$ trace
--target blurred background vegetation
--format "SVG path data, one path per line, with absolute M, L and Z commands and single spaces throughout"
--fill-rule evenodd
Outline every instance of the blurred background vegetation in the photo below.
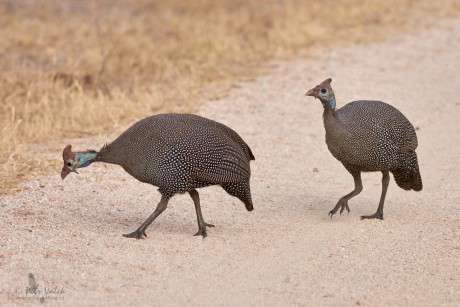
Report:
M 138 0 L 0 0 L 0 182 L 0 194 L 12 190 L 18 182 L 31 175 L 52 171 L 60 172 L 60 150 L 56 151 L 56 159 L 41 158 L 36 144 L 61 143 L 63 138 L 75 138 L 120 132 L 136 120 L 160 112 L 194 112 L 200 102 L 217 98 L 230 88 L 231 82 L 251 80 L 263 71 L 264 63 L 299 56 L 306 56 L 312 47 L 338 48 L 349 43 L 373 41 L 431 25 L 439 19 L 458 16 L 460 9 L 459 0 L 432 1 L 428 0 L 306 0 L 302 1 L 218 0 L 174 1 Z

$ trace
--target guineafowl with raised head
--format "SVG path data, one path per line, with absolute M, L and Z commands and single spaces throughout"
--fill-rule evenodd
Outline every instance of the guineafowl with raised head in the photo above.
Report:
M 195 235 L 207 236 L 206 227 L 215 227 L 204 221 L 201 210 L 199 195 L 196 189 L 213 185 L 220 185 L 227 193 L 240 199 L 245 204 L 247 211 L 253 211 L 253 206 L 250 189 L 250 162 L 254 157 L 249 147 L 245 142 L 235 131 L 220 123 L 199 116 L 188 114 L 159 114 L 139 121 L 122 134 L 113 142 L 102 147 L 100 151 L 89 150 L 84 152 L 72 152 L 71 145 L 67 145 L 63 152 L 64 165 L 61 172 L 62 179 L 79 168 L 87 166 L 94 162 L 102 162 L 120 165 L 124 170 L 138 180 L 158 187 L 162 197 L 155 210 L 137 230 L 123 236 L 140 239 L 146 236 L 146 228 L 166 209 L 169 199 L 175 194 L 188 192 L 192 199 L 195 206 L 199 230 Z
M 383 219 L 383 209 L 390 178 L 388 172 L 392 173 L 398 186 L 406 190 L 422 191 L 422 182 L 415 150 L 418 144 L 416 133 L 414 127 L 402 113 L 392 106 L 380 101 L 370 101 L 364 100 L 351 102 L 340 109 L 336 109 L 336 102 L 334 93 L 331 86 L 332 79 L 329 78 L 307 92 L 306 96 L 312 96 L 320 100 L 324 109 L 323 118 L 326 135 L 326 143 L 329 150 L 335 158 L 341 162 L 354 178 L 355 189 L 341 198 L 336 205 L 329 213 L 331 217 L 340 209 L 340 215 L 345 209 L 349 212 L 348 200 L 362 192 L 361 172 L 371 172 L 378 171 L 382 172 L 382 192 L 376 214 L 361 216 L 361 219 Z

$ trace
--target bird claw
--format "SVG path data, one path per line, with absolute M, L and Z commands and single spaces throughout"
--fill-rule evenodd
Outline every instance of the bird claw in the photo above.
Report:
M 383 212 L 378 212 L 378 211 L 372 215 L 365 216 L 361 216 L 360 220 L 367 219 L 378 219 L 382 220 L 384 219 L 383 216 Z
M 338 210 L 340 207 L 340 211 L 339 214 L 342 215 L 343 211 L 346 209 L 349 214 L 350 210 L 347 201 L 339 200 L 339 201 L 335 207 L 329 212 L 328 217 L 329 215 L 332 219 L 333 216 Z
M 205 222 L 201 225 L 200 226 L 198 232 L 193 236 L 200 236 L 200 234 L 203 238 L 203 239 L 208 236 L 207 235 L 206 227 L 216 227 L 212 224 L 209 224 Z
M 193 235 L 196 236 L 200 236 L 200 234 L 203 238 L 203 239 L 207 237 L 207 231 L 205 229 L 201 229 L 195 234 Z
M 349 214 L 350 210 L 349 207 L 347 203 L 341 205 L 340 215 L 342 215 L 342 214 L 345 208 Z
M 145 230 L 143 230 L 137 229 L 137 230 L 131 233 L 127 234 L 123 234 L 124 237 L 129 238 L 135 238 L 139 240 L 140 239 L 144 239 L 142 238 L 147 237 Z

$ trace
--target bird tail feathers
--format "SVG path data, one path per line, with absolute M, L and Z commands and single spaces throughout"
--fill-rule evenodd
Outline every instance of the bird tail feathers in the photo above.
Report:
M 402 161 L 402 166 L 398 168 L 391 171 L 398 186 L 405 190 L 421 191 L 423 187 L 422 181 L 417 160 L 417 156 L 415 152 L 409 152 L 411 153 L 406 153 L 404 158 Z
M 249 182 L 243 182 L 239 183 L 231 183 L 223 184 L 222 186 L 225 191 L 231 195 L 236 197 L 242 201 L 245 205 L 245 206 L 248 211 L 252 211 L 253 210 L 253 206 L 250 189 Z

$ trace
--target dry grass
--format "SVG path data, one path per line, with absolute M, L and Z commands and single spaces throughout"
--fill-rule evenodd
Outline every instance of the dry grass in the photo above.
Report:
M 262 64 L 269 60 L 287 58 L 313 45 L 335 46 L 348 41 L 366 41 L 403 32 L 410 28 L 428 25 L 441 18 L 458 15 L 460 6 L 455 0 L 435 1 L 390 0 L 296 1 L 214 1 L 210 0 L 190 1 L 158 1 L 136 0 L 109 1 L 31 0 L 26 1 L 4 0 L 0 2 L 0 63 L 2 70 L 0 77 L 0 165 L 0 193 L 10 190 L 16 182 L 29 175 L 56 169 L 60 152 L 56 152 L 56 159 L 46 159 L 37 155 L 27 144 L 33 144 L 118 131 L 138 119 L 156 112 L 171 111 L 192 112 L 199 102 L 216 95 L 218 89 L 225 89 L 224 81 L 248 79 L 257 75 Z

